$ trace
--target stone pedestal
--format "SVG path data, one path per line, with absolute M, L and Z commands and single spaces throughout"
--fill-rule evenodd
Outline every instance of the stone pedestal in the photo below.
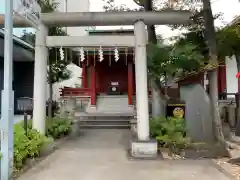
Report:
M 79 137 L 80 131 L 79 121 L 78 121 L 74 119 L 72 122 L 72 130 L 69 136 L 70 136 L 71 139 L 75 139 L 75 138 Z
M 61 99 L 60 103 L 60 107 L 59 112 L 60 117 L 66 118 L 68 115 L 67 109 L 66 104 L 67 106 L 67 100 L 65 99 Z
M 97 110 L 96 106 L 90 105 L 88 108 L 87 112 L 89 113 L 93 113 L 97 111 Z
M 67 102 L 66 108 L 69 113 L 69 118 L 73 119 L 72 118 L 74 117 L 76 108 L 76 98 L 69 98 L 68 97 Z
M 144 141 L 140 140 L 132 140 L 131 149 L 131 153 L 132 157 L 136 158 L 145 159 L 154 159 L 158 157 L 158 144 L 156 140 L 148 140 Z
M 131 126 L 131 131 L 135 134 L 137 134 L 137 120 L 136 119 L 132 119 L 130 122 Z

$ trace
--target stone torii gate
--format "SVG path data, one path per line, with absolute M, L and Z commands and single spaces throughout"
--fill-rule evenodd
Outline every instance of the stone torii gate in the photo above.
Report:
M 179 11 L 165 10 L 167 11 L 153 12 L 84 12 L 64 13 L 60 12 L 48 13 L 44 13 L 40 15 L 41 23 L 36 34 L 35 55 L 34 84 L 34 99 L 33 122 L 33 127 L 42 133 L 45 133 L 45 124 L 46 110 L 45 105 L 46 101 L 47 71 L 48 47 L 79 47 L 85 46 L 89 47 L 98 46 L 135 46 L 135 65 L 136 87 L 137 126 L 137 135 L 138 139 L 132 143 L 132 154 L 136 156 L 155 156 L 157 152 L 157 147 L 156 142 L 149 141 L 149 122 L 147 76 L 147 56 L 146 52 L 147 36 L 145 25 L 149 25 L 154 24 L 158 25 L 171 24 L 184 24 L 189 23 L 192 14 L 188 11 Z M 105 37 L 102 41 L 100 37 L 85 37 L 55 36 L 48 36 L 48 27 L 56 26 L 60 27 L 87 26 L 111 26 L 114 25 L 134 25 L 134 36 L 130 37 L 111 36 Z M 14 27 L 28 27 L 27 23 L 17 18 L 14 18 Z M 0 16 L 0 28 L 4 23 L 4 16 Z

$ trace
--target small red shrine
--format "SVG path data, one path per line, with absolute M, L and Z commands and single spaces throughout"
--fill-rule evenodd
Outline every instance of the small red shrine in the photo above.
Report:
M 133 104 L 133 96 L 135 93 L 135 77 L 134 56 L 134 52 L 133 47 L 101 47 L 101 53 L 99 48 L 84 48 L 84 59 L 80 59 L 78 64 L 82 69 L 82 88 L 66 88 L 62 89 L 62 95 L 68 96 L 90 97 L 91 105 L 95 106 L 96 104 L 97 95 L 128 95 L 128 104 L 131 105 Z M 90 32 L 90 35 L 103 35 L 103 39 L 105 35 L 122 35 L 120 34 L 129 35 L 133 35 L 133 30 L 114 30 L 116 31 L 108 30 L 98 31 Z

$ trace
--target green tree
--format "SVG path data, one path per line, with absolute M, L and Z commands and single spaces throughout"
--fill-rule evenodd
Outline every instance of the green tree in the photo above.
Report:
M 173 45 L 169 46 L 158 46 L 153 44 L 149 44 L 148 47 L 148 67 L 150 76 L 156 79 L 164 79 L 163 77 L 167 78 L 168 76 L 176 78 L 180 78 L 188 76 L 188 74 L 192 73 L 196 73 L 200 71 L 200 69 L 204 67 L 204 62 L 205 58 L 198 46 L 194 44 L 187 41 L 184 41 L 181 39 Z
M 218 49 L 218 53 L 220 58 L 225 58 L 225 56 L 231 56 L 236 55 L 234 56 L 239 57 L 240 53 L 240 45 L 239 47 L 240 41 L 240 26 L 238 25 L 233 25 L 220 30 L 217 34 L 217 39 Z M 238 71 L 240 71 L 240 61 L 238 57 L 237 60 Z
M 193 23 L 187 26 L 188 30 L 197 32 L 204 33 L 204 37 L 205 43 L 202 43 L 202 52 L 208 52 L 208 56 L 210 67 L 208 66 L 209 71 L 210 85 L 210 96 L 212 101 L 213 119 L 216 129 L 216 136 L 219 141 L 223 142 L 224 138 L 223 136 L 222 129 L 221 121 L 219 115 L 218 103 L 217 80 L 217 72 L 216 68 L 218 67 L 218 57 L 216 35 L 214 25 L 214 17 L 212 13 L 211 5 L 210 0 L 203 0 L 199 1 L 189 0 L 169 0 L 165 6 L 158 5 L 154 7 L 154 3 L 150 0 L 134 0 L 137 4 L 144 7 L 145 11 L 151 11 L 155 9 L 171 8 L 180 9 L 188 7 L 188 9 L 195 11 L 195 16 L 192 17 Z M 151 32 L 149 27 L 148 30 L 150 37 L 150 41 L 154 34 L 154 30 L 152 27 Z M 153 72 L 157 72 L 158 66 L 153 68 Z M 183 52 L 187 54 L 190 53 L 185 49 Z M 202 10 L 198 10 L 197 6 L 200 7 L 202 6 Z M 191 49 L 192 47 L 188 45 L 187 49 Z M 156 59 L 154 63 L 159 62 Z M 201 5 L 198 5 L 200 1 Z M 177 27 L 182 27 L 178 25 Z M 186 44 L 185 46 L 184 48 L 186 48 Z M 189 52 L 193 53 L 192 51 Z
M 69 78 L 71 74 L 70 75 L 70 71 L 65 67 L 70 63 L 66 60 L 70 59 L 69 56 L 71 53 L 70 49 L 66 49 L 65 52 L 64 60 L 60 60 L 60 48 L 50 48 L 49 50 L 48 67 L 47 72 L 48 70 L 49 95 L 48 106 L 48 116 L 50 117 L 52 113 L 52 104 L 53 84 L 56 82 L 58 82 Z M 49 13 L 53 12 L 57 10 L 59 4 L 54 0 L 39 0 L 38 3 L 39 3 L 41 7 L 42 13 Z M 65 31 L 62 28 L 58 27 L 50 27 L 49 30 L 49 36 L 65 36 L 67 35 Z M 22 39 L 29 43 L 33 45 L 35 44 L 35 34 L 31 32 L 28 32 L 24 31 L 22 36 L 21 39 Z
M 204 27 L 204 37 L 208 48 L 209 54 L 209 63 L 211 64 L 210 68 L 208 72 L 209 78 L 209 94 L 211 99 L 213 120 L 215 127 L 215 133 L 217 140 L 223 143 L 224 141 L 224 137 L 222 127 L 222 123 L 220 118 L 218 100 L 218 84 L 217 75 L 218 59 L 217 46 L 217 42 L 214 24 L 214 18 L 212 13 L 211 4 L 210 0 L 202 0 L 203 7 Z

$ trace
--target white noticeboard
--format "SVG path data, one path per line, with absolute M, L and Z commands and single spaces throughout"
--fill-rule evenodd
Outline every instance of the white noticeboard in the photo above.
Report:
M 13 9 L 14 13 L 24 20 L 26 20 L 29 24 L 35 28 L 37 28 L 40 22 L 40 18 L 41 8 L 39 4 L 38 5 L 37 0 L 13 0 Z

